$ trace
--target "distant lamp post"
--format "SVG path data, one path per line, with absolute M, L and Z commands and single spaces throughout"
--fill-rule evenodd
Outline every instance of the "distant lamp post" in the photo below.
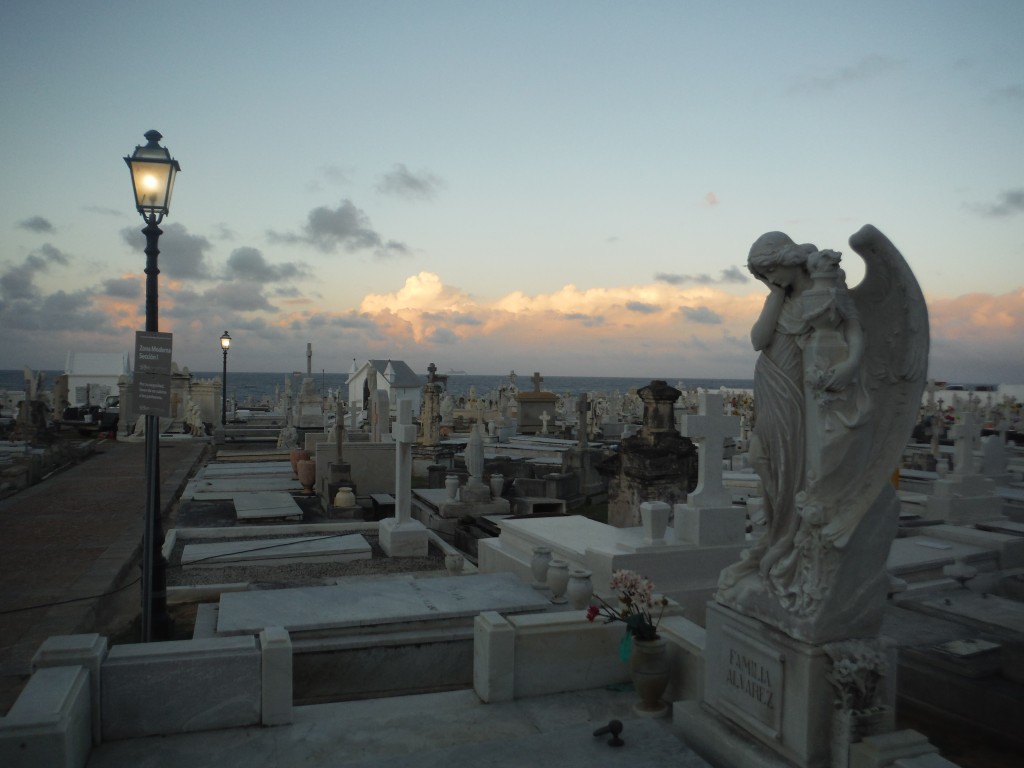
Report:
M 231 343 L 231 336 L 226 330 L 220 338 L 220 344 L 223 351 L 223 365 L 222 388 L 222 426 L 226 425 L 227 377 L 227 359 L 228 353 Z
M 136 147 L 132 156 L 123 158 L 130 169 L 137 210 L 147 224 L 142 233 L 146 236 L 146 332 L 158 332 L 158 240 L 162 232 L 158 225 L 168 213 L 175 176 L 181 167 L 159 143 L 162 137 L 158 131 L 152 130 L 145 134 L 148 144 Z M 147 414 L 145 430 L 146 488 L 146 505 L 143 545 L 142 602 L 142 642 L 148 642 L 154 639 L 168 639 L 172 622 L 167 612 L 166 587 L 166 562 L 162 556 L 163 534 L 160 514 L 159 459 L 159 424 L 157 415 Z

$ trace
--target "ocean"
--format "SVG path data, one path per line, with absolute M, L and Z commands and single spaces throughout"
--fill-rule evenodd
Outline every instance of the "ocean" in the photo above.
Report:
M 753 381 L 748 379 L 730 379 L 662 377 L 583 377 L 544 375 L 541 389 L 560 395 L 578 395 L 583 392 L 611 394 L 616 391 L 624 395 L 631 389 L 645 386 L 654 378 L 664 378 L 670 385 L 687 389 L 701 388 L 709 391 L 728 390 L 752 390 Z M 276 391 L 283 391 L 286 373 L 246 372 L 234 372 L 229 369 L 227 379 L 229 398 L 236 400 L 240 407 L 274 400 Z M 509 375 L 482 375 L 460 374 L 448 376 L 447 389 L 454 398 L 467 395 L 473 386 L 481 396 L 509 384 Z M 321 393 L 344 390 L 348 373 L 314 372 L 312 377 Z M 22 370 L 0 370 L 0 391 L 21 391 L 24 387 Z M 1011 396 L 1019 403 L 1024 401 L 1024 385 L 1004 385 L 998 386 L 998 396 Z M 957 385 L 956 390 L 940 393 L 950 403 L 955 396 L 964 396 L 966 391 L 985 388 L 980 385 Z M 45 378 L 44 389 L 51 392 L 54 383 L 62 371 L 44 371 Z M 517 376 L 516 386 L 521 390 L 532 390 L 531 374 Z M 220 378 L 221 371 L 208 372 L 192 372 L 194 379 Z M 977 393 L 982 402 L 997 392 L 981 391 Z

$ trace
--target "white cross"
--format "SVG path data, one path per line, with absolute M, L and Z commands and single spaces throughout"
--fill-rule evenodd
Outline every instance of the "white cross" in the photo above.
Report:
M 412 400 L 402 399 L 398 401 L 398 409 L 397 422 L 393 431 L 393 436 L 397 444 L 395 464 L 396 470 L 395 484 L 396 510 L 396 518 L 400 524 L 407 522 L 411 519 L 411 478 L 412 472 L 411 445 L 416 442 L 417 430 L 416 425 L 412 423 Z
M 540 418 L 542 422 L 542 434 L 548 434 L 548 423 L 551 417 L 546 410 L 541 413 Z
M 953 427 L 952 432 L 955 440 L 954 447 L 954 474 L 961 475 L 973 474 L 973 454 L 980 441 L 980 431 L 973 412 L 967 409 L 963 413 L 961 421 Z
M 724 439 L 738 437 L 740 428 L 740 417 L 723 414 L 723 398 L 721 394 L 700 393 L 699 398 L 699 415 L 686 414 L 681 417 L 681 433 L 697 443 L 699 449 L 698 482 L 696 489 L 687 496 L 686 504 L 693 507 L 727 507 L 732 505 L 731 493 L 726 490 L 722 481 L 722 463 L 724 459 Z

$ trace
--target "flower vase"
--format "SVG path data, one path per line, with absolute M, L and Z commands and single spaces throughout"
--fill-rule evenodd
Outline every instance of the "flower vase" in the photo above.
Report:
M 549 562 L 547 576 L 547 583 L 552 591 L 552 597 L 551 602 L 555 604 L 563 604 L 568 601 L 565 595 L 569 580 L 569 570 L 567 561 L 554 559 Z
M 591 571 L 582 569 L 572 569 L 569 573 L 569 581 L 567 587 L 567 593 L 570 603 L 575 610 L 582 610 L 588 607 L 593 593 L 592 575 Z
M 891 708 L 887 706 L 878 706 L 870 709 L 856 710 L 845 708 L 836 709 L 833 713 L 831 741 L 832 763 L 833 768 L 848 768 L 850 746 L 868 736 L 887 732 L 893 730 L 893 724 Z
M 548 565 L 552 558 L 551 548 L 538 546 L 533 549 L 533 554 L 531 562 L 531 571 L 534 578 L 533 588 L 537 589 L 544 589 L 546 586 Z
M 445 555 L 445 567 L 448 574 L 454 576 L 461 575 L 465 564 L 465 557 L 461 554 L 454 553 Z
M 629 662 L 631 678 L 639 699 L 633 708 L 636 714 L 649 717 L 659 717 L 668 713 L 668 706 L 661 698 L 668 685 L 670 677 L 670 666 L 665 639 L 641 640 L 633 638 L 633 649 Z
M 502 474 L 492 473 L 489 479 L 489 484 L 492 496 L 496 499 L 501 498 L 504 487 L 504 477 Z
M 298 479 L 303 488 L 303 494 L 309 496 L 314 494 L 313 488 L 315 484 L 316 464 L 314 461 L 306 459 L 297 462 L 297 471 Z

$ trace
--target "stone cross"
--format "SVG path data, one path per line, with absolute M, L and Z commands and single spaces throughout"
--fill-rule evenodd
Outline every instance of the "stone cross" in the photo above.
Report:
M 965 475 L 974 474 L 973 461 L 973 454 L 980 441 L 980 430 L 975 418 L 974 412 L 970 410 L 964 410 L 961 421 L 953 427 L 952 432 L 955 441 L 954 446 L 954 463 L 953 474 L 958 475 Z
M 531 380 L 534 386 L 534 392 L 541 392 L 540 386 L 544 379 L 540 376 L 539 372 L 535 372 Z
M 723 414 L 723 398 L 721 394 L 700 393 L 699 398 L 699 411 L 698 415 L 686 414 L 681 417 L 681 433 L 695 442 L 699 447 L 698 482 L 696 490 L 688 495 L 686 503 L 694 507 L 727 507 L 732 505 L 732 496 L 725 488 L 722 481 L 722 464 L 724 457 L 724 439 L 739 436 L 740 417 Z
M 542 427 L 541 434 L 548 434 L 548 424 L 551 418 L 545 409 L 541 414 L 540 418 L 542 422 Z
M 432 362 L 428 367 L 428 383 L 434 383 L 436 380 L 436 365 Z
M 395 498 L 396 519 L 399 525 L 411 521 L 411 505 L 412 445 L 417 439 L 417 429 L 412 420 L 412 401 L 407 399 L 399 399 L 398 404 L 398 420 L 393 431 L 393 436 L 396 442 L 396 468 L 395 485 L 396 489 Z

